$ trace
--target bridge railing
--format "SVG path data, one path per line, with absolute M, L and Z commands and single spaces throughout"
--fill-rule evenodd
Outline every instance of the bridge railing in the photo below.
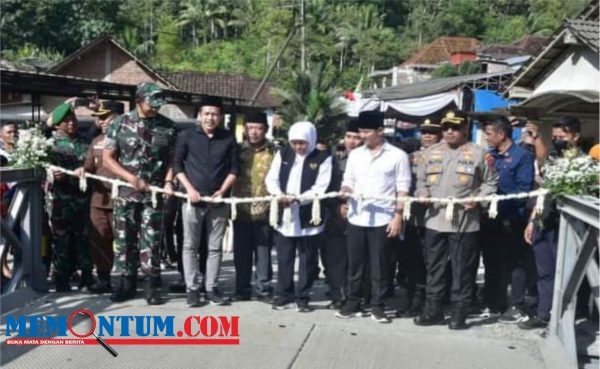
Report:
M 37 292 L 46 292 L 48 288 L 46 268 L 42 259 L 42 247 L 41 243 L 42 227 L 42 210 L 43 204 L 42 181 L 45 176 L 44 170 L 38 168 L 34 169 L 20 169 L 0 168 L 0 181 L 14 185 L 14 191 L 7 214 L 1 220 L 1 233 L 4 243 L 3 253 L 10 251 L 13 257 L 12 270 L 11 276 L 2 288 L 3 308 L 7 307 L 3 303 L 10 299 L 10 295 L 22 289 L 27 288 Z M 5 260 L 6 255 L 2 255 Z
M 574 368 L 578 367 L 578 354 L 576 342 L 575 320 L 577 293 L 584 278 L 588 280 L 596 307 L 600 309 L 599 290 L 599 268 L 597 260 L 597 255 L 599 242 L 600 212 L 600 199 L 591 197 L 566 196 L 559 199 L 558 206 L 560 213 L 560 222 L 554 292 L 551 316 L 548 333 L 550 338 L 557 338 Z

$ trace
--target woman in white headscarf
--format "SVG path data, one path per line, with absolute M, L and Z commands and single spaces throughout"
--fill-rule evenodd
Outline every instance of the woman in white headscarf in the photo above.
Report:
M 278 263 L 278 277 L 277 296 L 272 308 L 279 310 L 293 307 L 294 301 L 299 312 L 310 312 L 308 295 L 314 278 L 314 267 L 317 256 L 317 235 L 323 232 L 324 228 L 323 222 L 316 224 L 311 223 L 311 200 L 300 202 L 284 196 L 280 201 L 280 213 L 275 235 Z M 317 134 L 315 126 L 309 122 L 297 122 L 290 127 L 288 135 L 289 147 L 281 150 L 275 157 L 265 180 L 267 191 L 272 195 L 301 195 L 306 196 L 325 193 L 330 183 L 332 175 L 332 159 L 330 153 L 316 149 Z M 299 282 L 295 292 L 293 278 L 296 249 L 299 255 Z M 291 211 L 291 220 L 284 222 L 281 212 L 288 207 Z

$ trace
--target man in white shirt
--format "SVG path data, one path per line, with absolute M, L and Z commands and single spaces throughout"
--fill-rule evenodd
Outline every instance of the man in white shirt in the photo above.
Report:
M 403 204 L 396 201 L 365 199 L 359 202 L 354 197 L 351 201 L 351 208 L 347 233 L 348 259 L 349 263 L 348 278 L 349 295 L 346 304 L 335 316 L 342 318 L 348 318 L 360 314 L 360 303 L 361 295 L 361 281 L 369 265 L 370 273 L 372 318 L 379 323 L 390 323 L 389 319 L 384 312 L 384 296 L 388 287 L 391 264 L 390 238 L 398 237 L 402 228 L 402 216 Z M 412 181 L 408 155 L 384 140 L 383 112 L 361 112 L 358 121 L 359 132 L 364 143 L 363 146 L 352 151 L 349 156 L 341 191 L 358 195 L 396 197 L 407 196 Z
M 313 282 L 314 266 L 317 254 L 317 236 L 324 231 L 324 223 L 312 224 L 312 200 L 300 202 L 294 200 L 290 197 L 283 197 L 280 202 L 279 220 L 276 227 L 275 242 L 277 250 L 278 272 L 277 297 L 273 304 L 273 309 L 280 310 L 291 307 L 295 300 L 298 312 L 309 312 L 309 292 Z M 311 122 L 298 122 L 291 126 L 288 135 L 290 146 L 281 150 L 275 157 L 265 180 L 267 191 L 272 195 L 302 195 L 321 194 L 325 193 L 331 180 L 332 171 L 331 156 L 329 152 L 316 150 L 316 129 Z M 296 249 L 299 255 L 299 276 L 298 289 L 294 292 L 294 265 Z M 282 211 L 288 207 L 291 211 L 291 222 L 282 222 Z M 321 219 L 325 218 L 322 211 Z

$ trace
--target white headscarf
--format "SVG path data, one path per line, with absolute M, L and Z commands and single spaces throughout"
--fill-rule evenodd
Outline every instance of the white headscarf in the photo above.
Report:
M 299 140 L 304 141 L 308 143 L 308 148 L 305 155 L 301 155 L 303 156 L 307 155 L 313 151 L 316 147 L 317 133 L 315 126 L 311 122 L 305 121 L 303 122 L 297 122 L 292 125 L 289 130 L 288 135 L 288 141 L 290 142 L 293 140 Z

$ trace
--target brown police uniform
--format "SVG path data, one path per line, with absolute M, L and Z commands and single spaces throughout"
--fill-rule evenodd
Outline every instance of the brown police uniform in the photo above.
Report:
M 92 180 L 92 193 L 90 205 L 90 238 L 93 262 L 101 279 L 103 274 L 109 276 L 113 265 L 113 202 L 111 198 L 111 184 L 95 180 Z M 114 178 L 111 172 L 102 166 L 102 160 L 103 144 L 105 135 L 101 134 L 94 139 L 89 147 L 84 165 L 86 172 L 94 173 L 101 176 Z

